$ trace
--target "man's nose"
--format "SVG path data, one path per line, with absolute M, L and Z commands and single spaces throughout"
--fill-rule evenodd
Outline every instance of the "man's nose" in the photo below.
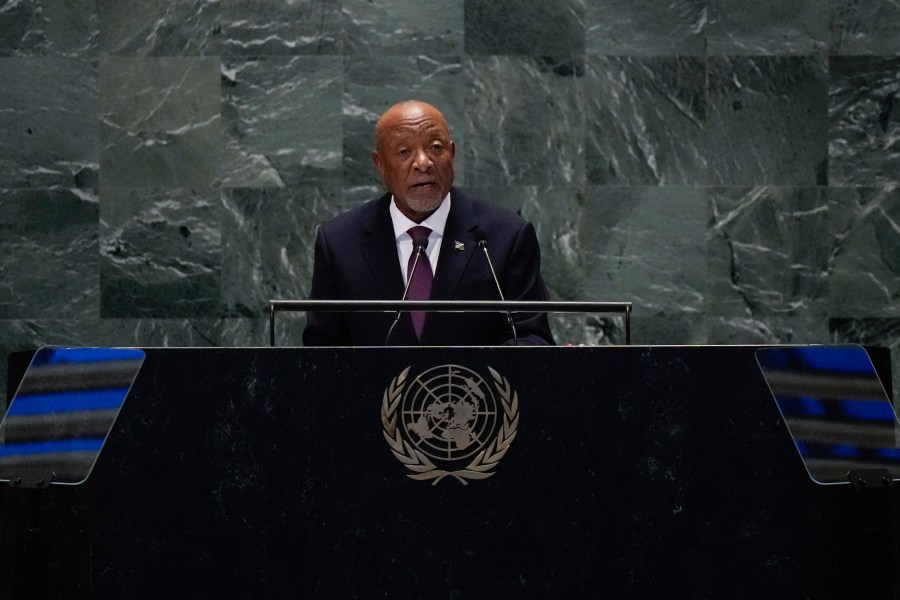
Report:
M 428 154 L 424 149 L 421 149 L 416 152 L 414 166 L 418 170 L 423 171 L 427 171 L 433 166 L 433 162 Z

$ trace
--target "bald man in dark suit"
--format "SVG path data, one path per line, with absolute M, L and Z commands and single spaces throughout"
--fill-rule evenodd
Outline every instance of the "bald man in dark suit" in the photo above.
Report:
M 401 299 L 411 272 L 410 297 L 423 277 L 428 277 L 429 300 L 500 300 L 500 295 L 477 241 L 486 240 L 506 300 L 547 300 L 547 292 L 540 273 L 540 250 L 533 226 L 507 210 L 472 198 L 453 186 L 455 146 L 445 120 L 436 108 L 420 101 L 406 101 L 389 108 L 376 125 L 376 148 L 371 157 L 388 190 L 385 195 L 322 225 L 317 233 L 311 299 Z M 496 313 L 404 313 L 391 332 L 395 314 L 311 312 L 303 336 L 304 346 L 397 345 L 485 346 L 511 343 L 514 336 L 505 315 Z M 545 313 L 512 313 L 519 344 L 546 345 L 554 343 Z

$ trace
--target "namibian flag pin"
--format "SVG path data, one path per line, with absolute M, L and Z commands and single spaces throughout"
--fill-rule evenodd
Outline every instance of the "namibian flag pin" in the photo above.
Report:
M 454 244 L 454 249 L 464 251 L 465 249 L 464 243 L 463 243 L 459 241 L 455 241 Z

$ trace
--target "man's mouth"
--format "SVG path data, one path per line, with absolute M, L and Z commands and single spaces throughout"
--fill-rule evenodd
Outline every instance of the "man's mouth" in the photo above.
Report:
M 417 183 L 412 186 L 414 188 L 418 188 L 431 187 L 435 185 L 434 182 L 424 182 L 420 183 Z

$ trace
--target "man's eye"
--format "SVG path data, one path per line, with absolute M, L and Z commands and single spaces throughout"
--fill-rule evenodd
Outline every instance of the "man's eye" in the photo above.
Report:
M 401 149 L 397 152 L 401 156 L 407 156 L 410 152 L 410 150 L 408 149 Z
M 432 151 L 435 152 L 440 152 L 443 150 L 443 146 L 440 144 L 434 144 L 432 147 Z

